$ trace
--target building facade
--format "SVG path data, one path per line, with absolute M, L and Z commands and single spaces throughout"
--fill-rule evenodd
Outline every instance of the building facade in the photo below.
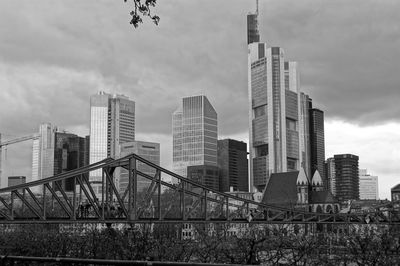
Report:
M 231 188 L 235 191 L 240 191 L 247 192 L 249 188 L 248 185 L 248 171 L 247 148 L 247 143 L 231 139 L 225 139 L 223 140 L 218 140 L 218 156 L 219 178 L 220 183 L 219 187 L 221 192 L 227 192 L 232 191 Z
M 335 160 L 333 157 L 327 159 L 325 165 L 325 175 L 327 179 L 328 188 L 335 197 L 336 195 L 336 185 L 335 166 Z
M 275 173 L 299 170 L 302 165 L 308 166 L 309 157 L 306 140 L 309 136 L 305 124 L 309 120 L 308 113 L 308 104 L 309 98 L 299 92 L 299 76 L 297 62 L 285 62 L 283 49 L 279 47 L 269 47 L 264 43 L 249 43 L 248 66 L 249 121 L 250 180 L 250 190 L 253 186 L 261 191 L 267 184 L 271 173 Z
M 158 143 L 139 141 L 133 141 L 131 142 L 127 142 L 120 144 L 120 157 L 123 157 L 133 153 L 157 165 L 160 165 L 160 144 Z M 121 170 L 119 180 L 119 193 L 123 195 L 129 184 L 129 174 L 127 170 Z M 137 170 L 149 176 L 154 177 L 156 173 L 155 169 L 137 160 Z M 146 190 L 149 186 L 152 181 L 142 176 L 138 175 L 137 191 L 140 192 Z
M 358 163 L 359 157 L 355 155 L 349 154 L 342 154 L 338 155 L 334 155 L 335 166 L 336 196 L 340 203 L 349 200 L 355 200 L 359 199 L 359 172 Z
M 6 186 L 10 187 L 18 185 L 25 184 L 26 182 L 26 177 L 24 176 L 9 176 L 8 179 L 8 185 Z
M 74 134 L 63 132 L 55 132 L 54 157 L 54 166 L 53 175 L 59 174 L 65 172 L 88 165 L 89 161 L 86 155 L 88 153 L 87 149 L 88 145 L 87 143 L 88 139 L 86 138 L 80 137 Z M 73 191 L 74 186 L 73 177 L 59 182 L 59 185 L 66 191 Z M 57 186 L 55 189 L 58 190 Z
M 325 189 L 328 189 L 328 183 L 325 174 L 325 149 L 324 126 L 324 112 L 318 109 L 314 108 L 310 108 L 309 113 L 310 111 L 310 137 L 311 159 L 311 173 L 313 174 L 317 169 L 321 176 L 323 184 Z
M 121 95 L 113 95 L 102 92 L 99 93 L 90 97 L 90 142 L 89 163 L 92 164 L 100 161 L 108 157 L 116 157 L 119 153 L 119 145 L 125 142 L 134 141 L 135 137 L 135 102 L 128 99 L 128 97 Z M 96 194 L 101 194 L 102 184 L 95 184 L 100 181 L 101 181 L 102 175 L 101 169 L 90 172 L 89 181 L 93 184 L 93 188 Z M 119 184 L 118 176 L 114 183 Z
M 187 178 L 204 185 L 205 186 L 216 191 L 220 191 L 219 184 L 219 169 L 217 166 L 207 165 L 196 165 L 192 166 L 188 166 L 187 169 Z
M 218 132 L 217 113 L 209 101 L 206 96 L 183 97 L 181 106 L 173 113 L 172 121 L 173 145 L 173 171 L 183 177 L 187 177 L 187 167 L 194 165 L 206 165 L 217 166 L 217 146 Z
M 58 128 L 48 123 L 44 123 L 39 126 L 39 138 L 33 140 L 32 153 L 32 172 L 31 181 L 36 181 L 45 178 L 53 176 L 54 170 L 54 156 L 55 134 Z M 38 193 L 42 191 L 42 187 L 34 187 L 32 192 Z
M 377 176 L 371 176 L 371 175 L 367 173 L 367 169 L 360 169 L 359 172 L 359 189 L 360 199 L 363 200 L 377 200 L 379 199 L 378 178 Z

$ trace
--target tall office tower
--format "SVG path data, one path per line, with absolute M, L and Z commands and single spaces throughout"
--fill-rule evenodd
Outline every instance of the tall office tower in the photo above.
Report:
M 307 97 L 301 95 L 299 88 L 299 82 L 298 67 L 296 62 L 285 62 L 283 49 L 276 47 L 267 48 L 265 43 L 250 43 L 248 47 L 248 77 L 249 111 L 250 168 L 250 189 L 253 190 L 253 186 L 262 191 L 267 184 L 271 173 L 275 173 L 299 170 L 307 161 L 306 142 L 307 132 L 303 122 L 308 119 L 305 115 L 307 106 Z
M 209 165 L 195 165 L 191 166 L 187 166 L 187 178 L 197 182 L 211 189 L 218 191 L 220 190 L 219 183 L 219 169 L 217 166 Z M 189 185 L 188 184 L 187 189 L 191 190 L 193 188 Z
M 173 114 L 172 120 L 173 128 L 173 168 L 174 172 L 182 176 L 187 177 L 187 167 L 195 165 L 206 165 L 217 166 L 217 141 L 218 137 L 217 114 L 214 108 L 208 100 L 206 96 L 193 96 L 191 97 L 186 97 L 182 99 L 182 104 Z
M 325 173 L 327 180 L 328 188 L 335 197 L 336 195 L 336 184 L 335 165 L 335 159 L 333 158 L 328 158 L 326 161 L 325 169 Z
M 359 186 L 360 192 L 359 190 L 361 200 L 367 200 L 369 199 L 374 200 L 378 200 L 379 198 L 378 181 L 378 177 L 376 176 L 371 176 L 371 175 L 367 173 L 367 169 L 360 169 L 359 172 Z
M 131 142 L 127 142 L 120 144 L 120 157 L 123 157 L 133 153 L 157 165 L 160 165 L 160 144 L 158 143 L 139 141 L 133 141 Z M 128 171 L 122 170 L 120 174 L 119 191 L 123 195 L 128 186 L 129 182 L 129 176 Z M 155 169 L 139 161 L 137 161 L 136 169 L 141 172 L 149 176 L 154 177 L 156 172 Z M 137 191 L 139 192 L 143 191 L 148 188 L 151 182 L 152 181 L 142 176 L 138 176 L 138 180 Z
M 307 95 L 301 92 L 300 95 L 300 108 L 299 112 L 300 116 L 299 124 L 300 142 L 299 141 L 302 161 L 301 164 L 302 167 L 308 177 L 312 177 L 313 175 L 311 168 L 311 149 L 310 114 L 310 110 L 312 107 L 312 99 Z
M 247 16 L 247 40 L 248 44 L 255 42 L 259 42 L 260 41 L 260 37 L 258 27 L 258 1 L 257 4 L 257 9 L 255 13 L 249 13 Z
M 219 178 L 219 188 L 221 192 L 229 192 L 231 187 L 235 191 L 241 191 L 248 192 L 248 171 L 247 148 L 247 143 L 231 139 L 224 139 L 222 140 L 218 140 L 218 156 Z
M 310 111 L 310 133 L 311 155 L 311 170 L 312 176 L 317 169 L 320 174 L 323 182 L 324 189 L 328 190 L 328 185 L 327 180 L 325 174 L 324 166 L 325 160 L 325 150 L 324 127 L 324 112 L 313 107 Z
M 85 154 L 88 153 L 87 149 L 89 145 L 87 144 L 88 138 L 83 138 L 78 136 L 74 134 L 62 132 L 55 132 L 54 158 L 54 169 L 53 173 L 54 175 L 69 171 L 78 168 L 82 167 L 87 165 L 88 163 L 85 159 Z M 58 184 L 66 191 L 73 191 L 74 186 L 73 179 L 71 178 L 59 182 Z M 58 186 L 54 188 L 58 191 Z
M 49 123 L 44 123 L 39 126 L 39 138 L 33 141 L 32 158 L 32 174 L 31 181 L 36 181 L 45 178 L 53 176 L 54 172 L 54 154 L 55 134 L 57 127 L 53 126 Z M 42 188 L 35 187 L 33 192 L 40 192 Z
M 100 91 L 99 93 L 90 97 L 90 142 L 89 163 L 92 164 L 102 160 L 108 157 L 114 157 L 119 154 L 119 145 L 125 142 L 134 141 L 135 135 L 135 102 L 128 99 L 128 97 L 120 95 L 111 95 Z M 95 184 L 101 181 L 102 175 L 101 170 L 97 170 L 90 173 L 89 180 L 92 184 L 96 194 L 101 194 L 101 184 Z M 115 180 L 117 187 L 119 180 Z
M 335 166 L 336 186 L 336 196 L 339 202 L 343 202 L 347 200 L 359 199 L 359 174 L 358 163 L 359 157 L 355 155 L 349 154 L 343 154 L 339 155 L 334 155 Z

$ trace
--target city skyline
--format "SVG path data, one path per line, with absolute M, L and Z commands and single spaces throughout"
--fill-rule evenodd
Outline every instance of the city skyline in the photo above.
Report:
M 129 24 L 129 9 L 122 3 L 109 4 L 93 2 L 72 4 L 43 2 L 38 4 L 5 2 L 0 4 L 1 23 L 0 33 L 4 40 L 0 45 L 0 73 L 1 101 L 0 132 L 15 136 L 22 136 L 36 132 L 39 123 L 50 122 L 81 136 L 87 135 L 89 127 L 89 96 L 101 90 L 124 94 L 132 98 L 137 104 L 137 139 L 159 142 L 162 146 L 161 164 L 171 169 L 172 159 L 171 115 L 182 95 L 206 94 L 219 113 L 220 139 L 228 137 L 248 142 L 247 103 L 247 83 L 246 14 L 255 10 L 255 5 L 246 1 L 192 2 L 175 1 L 170 3 L 158 3 L 154 11 L 162 18 L 158 27 L 146 22 L 134 31 Z M 325 114 L 325 134 L 326 158 L 343 153 L 358 154 L 360 168 L 367 168 L 379 177 L 380 198 L 390 198 L 390 189 L 400 182 L 398 162 L 399 158 L 400 134 L 399 109 L 397 105 L 399 78 L 396 72 L 400 59 L 397 47 L 400 38 L 397 15 L 398 3 L 379 4 L 367 1 L 341 2 L 334 3 L 311 1 L 286 2 L 260 1 L 260 25 L 261 41 L 284 48 L 289 59 L 295 59 L 299 64 L 302 79 L 301 88 Z M 24 172 L 30 174 L 31 142 L 8 147 L 7 168 L 28 163 Z M 6 170 L 5 175 L 25 175 Z M 74 14 L 69 19 L 61 14 Z M 45 12 L 50 7 L 53 12 Z

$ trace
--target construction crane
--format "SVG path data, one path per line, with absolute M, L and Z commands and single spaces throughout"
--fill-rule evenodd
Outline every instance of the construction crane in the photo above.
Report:
M 40 136 L 40 134 L 32 134 L 27 136 L 15 138 L 16 139 L 7 140 L 3 142 L 1 140 L 1 132 L 0 135 L 0 180 L 2 180 L 2 151 L 3 147 L 5 147 L 9 145 L 25 141 L 30 140 L 34 140 L 39 138 Z

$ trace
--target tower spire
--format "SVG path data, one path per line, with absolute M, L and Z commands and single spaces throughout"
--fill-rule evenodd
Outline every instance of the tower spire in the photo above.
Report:
M 256 13 L 258 16 L 259 12 L 259 2 L 260 1 L 256 0 Z

